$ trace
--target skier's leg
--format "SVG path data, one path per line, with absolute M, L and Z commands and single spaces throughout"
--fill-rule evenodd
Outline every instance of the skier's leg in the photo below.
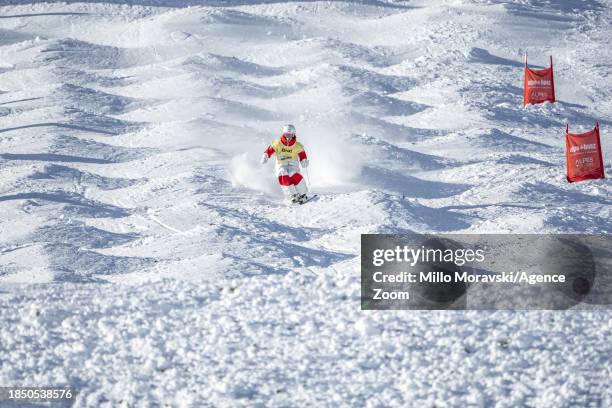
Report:
M 279 182 L 280 185 L 286 198 L 290 198 L 297 193 L 295 186 L 292 184 L 290 175 L 289 173 L 290 169 L 286 166 L 277 166 L 276 171 Z
M 304 179 L 300 173 L 298 172 L 297 172 L 291 175 L 291 183 L 295 186 L 296 192 L 300 195 L 306 195 L 308 191 L 306 183 Z

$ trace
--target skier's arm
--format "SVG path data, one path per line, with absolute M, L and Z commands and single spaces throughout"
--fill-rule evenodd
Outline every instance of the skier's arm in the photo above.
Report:
M 274 147 L 270 145 L 265 151 L 264 154 L 267 155 L 268 158 L 272 156 L 275 152 L 275 151 Z
M 298 158 L 300 162 L 300 165 L 305 168 L 308 167 L 309 162 L 308 161 L 307 155 L 305 150 L 302 147 L 302 150 L 298 152 Z
M 266 163 L 270 156 L 271 157 L 275 152 L 275 148 L 274 150 L 273 146 L 268 146 L 268 147 L 264 152 L 261 159 L 261 163 L 264 164 Z

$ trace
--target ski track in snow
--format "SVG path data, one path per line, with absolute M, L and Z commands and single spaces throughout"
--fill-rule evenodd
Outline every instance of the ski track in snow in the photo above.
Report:
M 359 236 L 364 233 L 445 232 L 501 233 L 611 232 L 611 180 L 566 184 L 563 130 L 567 121 L 576 133 L 601 122 L 606 173 L 612 174 L 611 2 L 607 1 L 506 1 L 322 2 L 140 0 L 133 2 L 29 4 L 25 1 L 8 0 L 0 8 L 0 305 L 0 385 L 74 385 L 79 391 L 75 406 L 535 406 L 539 407 L 612 406 L 611 329 L 609 311 L 521 312 L 361 312 L 359 297 Z M 312 161 L 308 178 L 320 198 L 303 206 L 284 206 L 271 167 L 257 164 L 262 151 L 288 122 L 295 123 Z M 522 55 L 526 51 L 534 65 L 545 65 L 550 51 L 554 56 L 558 104 L 522 107 Z

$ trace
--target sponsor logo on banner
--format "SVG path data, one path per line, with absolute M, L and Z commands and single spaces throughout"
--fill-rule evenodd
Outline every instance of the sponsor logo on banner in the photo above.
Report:
M 552 81 L 550 80 L 529 80 L 528 82 L 528 86 L 531 87 L 549 87 L 552 85 Z

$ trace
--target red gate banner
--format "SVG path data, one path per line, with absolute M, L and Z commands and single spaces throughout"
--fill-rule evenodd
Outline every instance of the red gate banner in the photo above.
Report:
M 569 124 L 566 128 L 566 151 L 567 179 L 569 183 L 583 180 L 604 178 L 604 168 L 600 140 L 599 123 L 597 123 L 595 128 L 588 132 L 580 134 L 569 134 Z
M 550 67 L 545 69 L 539 70 L 529 69 L 527 62 L 527 55 L 525 55 L 524 84 L 524 107 L 528 104 L 535 104 L 542 103 L 547 101 L 555 103 L 555 94 L 552 55 L 550 57 Z

